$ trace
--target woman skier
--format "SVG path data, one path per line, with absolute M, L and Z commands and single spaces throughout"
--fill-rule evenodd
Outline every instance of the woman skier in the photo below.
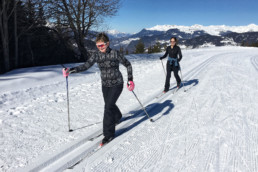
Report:
M 166 93 L 169 89 L 170 85 L 171 72 L 173 71 L 177 82 L 177 88 L 179 88 L 181 84 L 181 80 L 178 74 L 178 72 L 180 69 L 179 61 L 180 62 L 182 58 L 182 55 L 181 50 L 179 46 L 176 45 L 177 41 L 176 37 L 172 37 L 170 40 L 171 45 L 166 48 L 166 52 L 165 53 L 160 59 L 161 60 L 167 57 L 168 54 L 169 56 L 167 61 L 167 65 L 166 67 L 167 73 L 166 78 L 164 91 L 162 92 Z
M 116 104 L 116 100 L 117 101 L 123 89 L 123 78 L 121 73 L 119 70 L 119 63 L 123 64 L 127 69 L 128 82 L 127 85 L 128 90 L 131 91 L 134 89 L 134 84 L 133 79 L 132 68 L 131 64 L 122 54 L 115 50 L 112 50 L 109 46 L 110 42 L 108 37 L 105 33 L 101 33 L 97 35 L 96 41 L 96 45 L 99 51 L 94 53 L 95 54 L 90 55 L 89 59 L 83 64 L 73 68 L 63 69 L 63 74 L 65 77 L 72 73 L 76 73 L 84 71 L 88 69 L 95 63 L 97 63 L 101 73 L 102 91 L 105 104 L 104 110 L 103 127 L 103 133 L 104 137 L 100 146 L 101 146 L 111 141 L 115 136 L 115 127 L 120 121 L 122 115 L 119 109 Z

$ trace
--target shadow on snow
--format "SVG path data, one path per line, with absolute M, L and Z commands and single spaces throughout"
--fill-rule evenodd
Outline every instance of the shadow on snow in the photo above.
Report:
M 167 100 L 162 103 L 154 103 L 147 106 L 145 108 L 151 118 L 159 114 L 166 108 L 167 108 L 165 112 L 157 118 L 154 121 L 154 122 L 160 119 L 162 116 L 167 115 L 168 115 L 170 111 L 174 108 L 174 103 L 173 105 L 172 100 Z M 121 123 L 128 120 L 129 120 L 139 116 L 138 115 L 142 113 L 142 116 L 146 116 L 145 117 L 138 121 L 124 128 L 117 130 L 116 131 L 116 136 L 117 136 L 121 135 L 127 131 L 128 131 L 135 127 L 146 120 L 148 120 L 148 118 L 145 113 L 142 109 L 138 109 L 140 110 L 130 111 L 129 114 L 133 114 L 133 115 L 125 117 L 122 117 L 121 122 Z M 191 89 L 192 87 L 196 86 L 199 82 L 199 80 L 197 79 L 193 79 L 188 81 L 183 81 L 183 82 L 184 87 L 191 86 L 188 88 L 184 90 L 187 91 Z M 96 122 L 96 123 L 85 126 L 79 128 L 73 129 L 75 130 L 73 131 L 82 129 L 98 124 L 103 122 Z M 176 88 L 176 86 L 171 88 L 169 89 L 172 90 Z M 181 90 L 183 88 L 182 86 Z M 167 94 L 169 94 L 168 92 Z
M 160 115 L 157 119 L 154 120 L 154 122 L 160 119 L 162 116 L 167 115 L 168 115 L 170 111 L 174 108 L 174 103 L 173 105 L 172 100 L 167 100 L 162 103 L 155 103 L 151 104 L 146 107 L 146 111 L 148 111 L 149 108 L 152 108 L 148 113 L 150 117 L 151 118 L 157 115 L 158 114 L 160 114 L 163 110 L 167 108 L 167 110 Z M 119 136 L 128 131 L 139 125 L 141 123 L 147 120 L 148 120 L 148 118 L 143 110 L 139 110 L 135 111 L 132 111 L 129 113 L 133 114 L 132 116 L 123 118 L 122 121 L 122 122 L 133 118 L 138 117 L 138 115 L 142 113 L 141 117 L 142 116 L 144 116 L 143 118 L 132 124 L 124 128 L 120 129 L 119 128 L 116 132 L 116 136 Z
M 151 118 L 159 114 L 165 109 L 166 109 L 159 117 L 154 120 L 154 122 L 158 120 L 165 115 L 168 115 L 173 108 L 174 108 L 174 103 L 173 105 L 172 100 L 167 100 L 162 103 L 154 103 L 147 106 L 145 108 Z M 141 112 L 143 117 L 144 115 L 145 117 L 127 127 L 120 129 L 116 131 L 116 136 L 119 136 L 135 127 L 141 123 L 147 120 L 148 120 L 148 118 L 144 111 L 141 109 L 142 110 L 138 110 L 129 112 L 130 114 L 134 114 L 131 116 L 122 118 L 121 122 L 126 121 L 133 118 L 138 117 L 138 116 Z M 198 84 L 199 82 L 199 80 L 197 79 L 193 79 L 188 81 L 183 81 L 183 85 L 181 85 L 185 87 L 189 86 L 191 86 L 186 89 L 184 88 L 185 92 L 187 91 Z M 169 89 L 171 90 L 176 88 L 176 86 Z M 148 110 L 149 109 L 151 110 Z

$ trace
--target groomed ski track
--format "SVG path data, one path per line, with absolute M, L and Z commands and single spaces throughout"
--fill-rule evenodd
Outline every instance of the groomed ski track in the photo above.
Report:
M 171 91 L 155 100 L 155 98 L 161 91 L 149 95 L 149 99 L 144 104 L 148 113 L 154 121 L 152 124 L 146 117 L 140 106 L 136 106 L 129 112 L 125 116 L 133 115 L 128 119 L 117 126 L 117 137 L 111 142 L 96 152 L 93 151 L 102 139 L 102 135 L 93 140 L 90 139 L 102 133 L 100 129 L 87 136 L 73 143 L 60 148 L 54 155 L 48 155 L 37 160 L 38 161 L 21 170 L 24 171 L 126 171 L 251 171 L 253 172 L 258 171 L 258 119 L 257 114 L 258 108 L 257 104 L 258 100 L 258 56 L 244 51 L 231 52 L 215 53 L 202 62 L 197 62 L 191 67 L 182 67 L 184 87 L 173 95 Z M 171 89 L 176 84 L 171 77 Z M 252 68 L 246 68 L 247 65 L 251 63 Z

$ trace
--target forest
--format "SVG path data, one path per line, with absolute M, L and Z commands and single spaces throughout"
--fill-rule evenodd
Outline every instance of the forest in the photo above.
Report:
M 87 47 L 94 47 L 94 42 L 89 40 L 94 39 L 96 32 L 91 32 L 91 29 L 95 29 L 101 27 L 105 18 L 115 16 L 120 6 L 120 0 L 0 0 L 0 73 L 5 73 L 13 69 L 37 66 L 59 64 L 84 61 L 88 58 L 90 51 Z

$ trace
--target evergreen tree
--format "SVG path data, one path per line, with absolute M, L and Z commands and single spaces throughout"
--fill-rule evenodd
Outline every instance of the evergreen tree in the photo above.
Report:
M 120 46 L 119 52 L 123 54 L 124 54 L 124 50 L 123 46 Z
M 157 43 L 152 47 L 151 45 L 148 49 L 148 53 L 150 54 L 151 53 L 156 53 L 161 52 L 161 44 L 159 42 L 155 42 Z
M 147 53 L 149 54 L 153 53 L 153 50 L 151 45 L 148 49 Z
M 0 7 L 0 73 L 4 73 L 16 68 L 21 67 L 26 67 L 42 65 L 58 64 L 62 63 L 79 62 L 74 53 L 73 50 L 74 47 L 70 44 L 68 44 L 68 39 L 62 37 L 54 28 L 50 28 L 45 26 L 46 22 L 46 18 L 44 9 L 45 1 L 41 0 L 1 0 Z
M 159 42 L 155 42 L 157 43 L 153 46 L 153 51 L 151 52 L 156 53 L 161 52 L 161 44 Z
M 245 42 L 243 41 L 242 40 L 241 46 L 245 46 Z
M 258 47 L 258 42 L 255 42 L 250 45 L 253 47 Z
M 144 44 L 141 39 L 140 39 L 135 47 L 135 54 L 143 54 L 145 49 Z
M 165 44 L 163 44 L 164 51 L 166 51 L 167 46 L 166 42 Z

